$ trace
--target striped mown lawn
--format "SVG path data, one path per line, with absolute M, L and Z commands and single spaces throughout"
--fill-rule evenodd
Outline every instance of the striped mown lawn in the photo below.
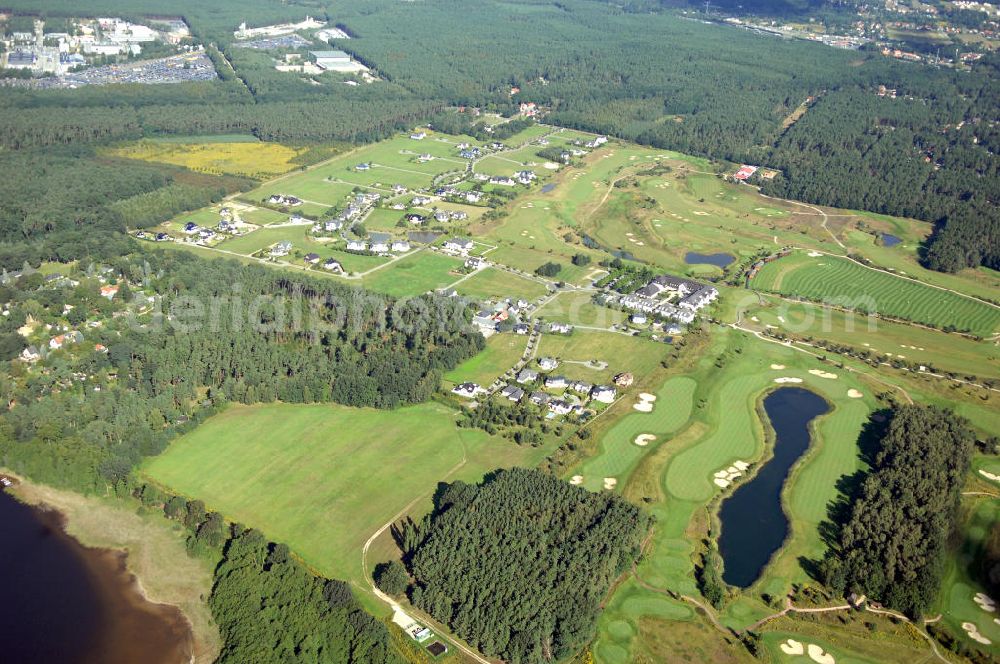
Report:
M 798 252 L 765 265 L 754 279 L 751 285 L 757 289 L 822 301 L 834 306 L 873 312 L 942 328 L 948 325 L 984 337 L 993 333 L 1000 324 L 1000 308 L 968 297 L 862 266 L 849 260 L 828 255 L 810 256 L 803 252 Z

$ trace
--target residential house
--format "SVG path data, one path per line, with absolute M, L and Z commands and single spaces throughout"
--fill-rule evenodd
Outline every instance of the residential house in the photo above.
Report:
M 591 398 L 602 403 L 609 403 L 613 402 L 617 395 L 615 387 L 600 385 L 593 388 L 590 394 Z
M 435 220 L 442 223 L 447 222 L 451 220 L 451 216 L 448 211 L 444 210 L 438 210 L 433 215 Z
M 470 203 L 477 204 L 481 202 L 483 197 L 483 193 L 476 191 L 470 191 L 465 194 L 466 201 Z
M 614 379 L 614 383 L 620 387 L 625 388 L 630 387 L 634 381 L 634 377 L 632 373 L 628 372 L 622 372 L 615 375 Z
M 288 241 L 281 241 L 274 245 L 269 252 L 272 257 L 279 257 L 288 255 L 292 249 L 292 243 Z
M 572 326 L 561 322 L 553 322 L 549 324 L 549 330 L 551 333 L 564 334 L 569 334 L 572 330 Z
M 410 251 L 411 247 L 408 241 L 401 240 L 397 240 L 392 242 L 390 249 L 392 252 L 399 253 L 404 253 Z
M 100 292 L 101 296 L 106 298 L 112 300 L 119 291 L 119 285 L 105 285 L 100 287 Z
M 567 387 L 568 383 L 567 379 L 563 376 L 547 376 L 544 382 L 545 387 L 548 389 L 563 389 Z
M 371 167 L 369 163 L 360 163 L 355 166 L 355 170 L 361 172 L 370 170 Z
M 342 229 L 344 225 L 343 221 L 339 220 L 326 220 L 323 225 L 323 229 L 327 232 L 334 232 L 338 231 Z
M 525 323 L 518 323 L 513 326 L 513 333 L 520 335 L 526 335 L 529 333 L 530 329 L 529 325 Z
M 516 377 L 516 381 L 521 384 L 526 384 L 531 383 L 538 379 L 539 374 L 535 371 L 525 368 L 518 373 Z
M 332 258 L 328 258 L 323 264 L 323 268 L 330 271 L 337 272 L 343 272 L 343 268 L 340 262 Z
M 538 360 L 538 364 L 541 370 L 545 371 L 549 371 L 553 370 L 558 367 L 558 362 L 555 358 L 549 357 L 543 357 Z
M 549 395 L 543 392 L 537 391 L 532 393 L 529 399 L 533 404 L 540 406 L 547 404 L 552 399 Z
M 495 185 L 509 186 L 513 186 L 516 184 L 515 180 L 509 177 L 501 176 L 494 176 L 489 179 L 489 183 Z
M 304 256 L 304 262 L 311 264 L 317 264 L 320 260 L 320 256 L 315 253 L 309 253 Z
M 196 223 L 192 222 L 187 222 L 184 226 L 182 231 L 186 234 L 191 235 L 196 233 L 201 229 Z
M 370 246 L 370 250 L 375 253 L 387 253 L 389 250 L 389 243 L 391 239 L 390 235 L 386 233 L 369 233 Z
M 518 402 L 523 398 L 525 393 L 523 389 L 508 384 L 501 392 L 501 396 L 502 396 L 513 402 Z
M 369 248 L 366 242 L 361 240 L 348 240 L 346 247 L 347 250 L 352 251 L 365 251 Z
M 473 398 L 483 390 L 478 384 L 467 382 L 458 385 L 452 389 L 452 393 L 467 398 Z
M 443 248 L 447 251 L 463 253 L 467 252 L 473 248 L 473 242 L 471 239 L 459 237 L 455 237 L 448 240 L 444 243 Z
M 640 325 L 645 325 L 648 320 L 646 315 L 641 313 L 634 313 L 630 316 L 630 320 L 633 324 Z
M 548 407 L 551 412 L 557 415 L 566 415 L 573 411 L 573 406 L 569 402 L 559 399 L 553 399 L 548 402 Z
M 413 224 L 420 224 L 426 221 L 426 217 L 422 215 L 412 213 L 405 216 L 406 221 Z
M 414 140 L 422 140 L 426 138 L 427 134 L 423 131 L 419 131 L 414 133 L 410 135 L 410 138 Z
M 36 346 L 31 345 L 22 350 L 20 356 L 21 360 L 29 363 L 38 361 L 41 357 L 39 350 Z
M 465 268 L 473 270 L 479 269 L 485 266 L 485 261 L 480 257 L 474 257 L 476 256 L 467 258 L 464 264 Z
M 570 383 L 569 388 L 572 391 L 582 395 L 589 395 L 592 389 L 593 389 L 593 385 L 584 381 L 576 380 Z

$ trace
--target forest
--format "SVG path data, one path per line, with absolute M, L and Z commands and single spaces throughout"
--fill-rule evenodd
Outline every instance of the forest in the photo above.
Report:
M 351 6 L 256 4 L 253 9 L 225 0 L 215 14 L 185 0 L 177 6 L 197 37 L 209 42 L 222 78 L 213 83 L 44 91 L 9 90 L 0 99 L 0 145 L 18 150 L 164 134 L 251 133 L 264 140 L 307 142 L 372 141 L 431 117 L 444 126 L 440 110 L 450 106 L 470 106 L 512 114 L 520 101 L 533 101 L 550 112 L 547 121 L 713 158 L 779 168 L 779 178 L 761 182 L 767 193 L 818 203 L 919 218 L 936 224 L 923 260 L 932 269 L 953 271 L 974 265 L 1000 265 L 1000 230 L 997 137 L 999 82 L 991 74 L 994 59 L 985 59 L 975 72 L 958 72 L 900 62 L 869 51 L 849 51 L 697 22 L 654 3 L 632 3 L 619 8 L 590 0 L 487 2 L 456 8 L 456 0 L 433 0 L 417 4 L 376 0 Z M 255 26 L 282 19 L 301 19 L 304 12 L 348 26 L 356 38 L 334 44 L 370 66 L 382 81 L 353 88 L 320 76 L 319 85 L 274 70 L 267 55 L 233 46 L 232 30 L 242 19 Z M 135 15 L 154 8 L 111 0 L 88 0 L 73 5 L 72 13 Z M 41 0 L 15 0 L 12 6 L 62 17 L 70 10 Z M 767 12 L 799 12 L 814 3 L 801 0 L 768 3 Z M 804 101 L 810 108 L 787 128 L 784 120 Z M 485 127 L 464 121 L 453 128 L 485 135 Z M 877 95 L 880 84 L 898 91 L 896 99 Z
M 638 558 L 640 544 L 651 524 L 651 517 L 615 494 L 594 494 L 536 470 L 497 470 L 477 485 L 454 482 L 437 492 L 434 511 L 419 524 L 407 522 L 396 532 L 414 580 L 410 592 L 411 602 L 444 623 L 486 655 L 524 664 L 560 660 L 578 651 L 593 636 L 601 605 L 612 583 Z
M 244 530 L 227 543 L 224 558 L 216 570 L 213 588 L 209 604 L 223 640 L 223 648 L 217 663 L 222 664 L 267 664 L 280 661 L 333 664 L 401 664 L 404 660 L 392 649 L 387 628 L 361 608 L 346 582 L 317 578 L 290 555 L 288 548 L 282 544 L 270 544 L 256 530 Z
M 871 468 L 847 508 L 845 517 L 821 567 L 825 583 L 836 590 L 861 594 L 917 618 L 932 605 L 938 594 L 949 553 L 949 539 L 956 528 L 961 486 L 968 471 L 976 439 L 967 421 L 950 411 L 935 406 L 905 405 L 892 411 L 890 421 L 876 428 Z
M 438 390 L 442 373 L 482 349 L 484 341 L 467 323 L 465 305 L 452 299 L 429 297 L 399 302 L 326 280 L 285 274 L 228 260 L 206 261 L 183 252 L 131 254 L 111 263 L 120 287 L 114 312 L 93 281 L 82 274 L 77 287 L 63 288 L 48 285 L 38 273 L 25 275 L 0 290 L 12 313 L 0 321 L 0 338 L 16 340 L 14 331 L 28 320 L 60 319 L 69 304 L 71 321 L 86 330 L 87 346 L 47 356 L 44 371 L 19 371 L 0 385 L 11 407 L 0 414 L 0 464 L 40 481 L 88 492 L 120 484 L 143 457 L 160 453 L 171 439 L 231 402 L 336 402 L 349 405 L 385 408 L 426 400 Z M 102 320 L 100 327 L 84 326 L 87 320 Z M 98 389 L 80 379 L 89 376 Z M 8 358 L 21 350 L 14 345 Z

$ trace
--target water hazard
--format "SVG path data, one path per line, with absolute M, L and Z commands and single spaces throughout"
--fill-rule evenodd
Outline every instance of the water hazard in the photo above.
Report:
M 723 580 L 732 586 L 747 587 L 755 582 L 773 555 L 783 544 L 788 534 L 789 524 L 781 503 L 781 492 L 789 471 L 810 445 L 809 422 L 830 410 L 827 402 L 814 392 L 796 387 L 783 387 L 769 394 L 764 400 L 764 409 L 775 434 L 773 456 L 762 466 L 751 480 L 740 486 L 722 503 L 719 514 L 721 525 L 719 548 L 724 564 Z

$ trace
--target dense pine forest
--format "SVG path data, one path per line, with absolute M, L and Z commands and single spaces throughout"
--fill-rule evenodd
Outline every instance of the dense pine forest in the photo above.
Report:
M 216 571 L 213 590 L 209 603 L 224 642 L 218 664 L 267 664 L 280 661 L 333 664 L 400 664 L 404 661 L 391 647 L 387 628 L 362 609 L 353 596 L 348 583 L 313 576 L 304 566 L 293 559 L 284 545 L 268 543 L 258 531 L 248 530 L 239 534 L 227 543 L 225 555 Z
M 399 533 L 415 582 L 410 594 L 413 603 L 447 625 L 482 652 L 511 662 L 532 663 L 558 660 L 577 652 L 593 635 L 599 610 L 612 582 L 638 557 L 640 543 L 652 522 L 647 515 L 615 494 L 595 494 L 535 470 L 514 469 L 498 471 L 476 486 L 456 481 L 437 495 L 434 512 L 419 525 L 409 524 Z
M 961 488 L 969 467 L 976 439 L 966 420 L 939 407 L 911 405 L 897 408 L 878 437 L 872 468 L 855 496 L 823 567 L 826 584 L 837 590 L 861 594 L 917 617 L 931 606 L 937 596 L 948 556 L 948 541 L 955 529 Z
M 921 218 L 937 225 L 924 259 L 930 268 L 951 271 L 980 264 L 1000 266 L 1000 173 L 996 154 L 999 87 L 988 58 L 971 74 L 906 63 L 865 51 L 846 51 L 701 23 L 647 1 L 613 7 L 587 0 L 466 3 L 438 0 L 416 4 L 376 0 L 349 6 L 259 3 L 252 8 L 224 1 L 215 13 L 186 0 L 175 4 L 216 63 L 221 79 L 213 83 L 45 91 L 7 90 L 0 98 L 0 146 L 21 150 L 134 138 L 141 135 L 249 132 L 265 140 L 304 142 L 377 140 L 457 104 L 513 114 L 519 101 L 533 101 L 550 111 L 551 122 L 607 133 L 647 144 L 720 159 L 777 167 L 782 175 L 763 184 L 768 193 L 807 201 Z M 267 55 L 233 46 L 232 30 L 244 19 L 251 25 L 300 18 L 307 13 L 349 27 L 356 38 L 332 44 L 350 52 L 382 78 L 377 84 L 348 87 L 332 80 L 320 85 L 274 70 Z M 12 8 L 57 17 L 68 14 L 121 15 L 161 14 L 162 8 L 109 0 L 90 0 L 67 7 L 47 7 L 36 0 L 14 0 Z M 770 2 L 768 8 L 780 13 L 808 8 L 808 2 Z M 62 224 L 56 210 L 36 210 L 32 214 L 56 227 Z M 808 111 L 787 129 L 784 120 L 803 102 Z M 877 96 L 879 85 L 898 91 L 895 98 Z M 48 151 L 38 151 L 35 160 L 48 160 Z M 0 242 L 24 238 L 3 234 Z M 36 223 L 21 214 L 26 226 Z
M 81 273 L 76 287 L 45 281 L 39 273 L 25 275 L 0 289 L 12 312 L 0 322 L 8 360 L 26 345 L 15 330 L 30 320 L 43 321 L 70 308 L 70 320 L 86 330 L 86 342 L 46 359 L 49 371 L 27 373 L 2 382 L 6 402 L 19 405 L 0 414 L 0 464 L 40 481 L 84 491 L 100 490 L 124 481 L 142 457 L 162 452 L 169 440 L 229 402 L 336 402 L 354 406 L 387 408 L 427 400 L 439 387 L 441 374 L 482 349 L 484 340 L 467 325 L 463 303 L 450 299 L 426 297 L 400 303 L 326 280 L 291 275 L 225 260 L 208 261 L 180 252 L 125 256 L 114 261 L 111 275 L 120 285 L 116 307 L 98 295 L 98 281 Z M 83 325 L 98 319 L 101 326 Z

